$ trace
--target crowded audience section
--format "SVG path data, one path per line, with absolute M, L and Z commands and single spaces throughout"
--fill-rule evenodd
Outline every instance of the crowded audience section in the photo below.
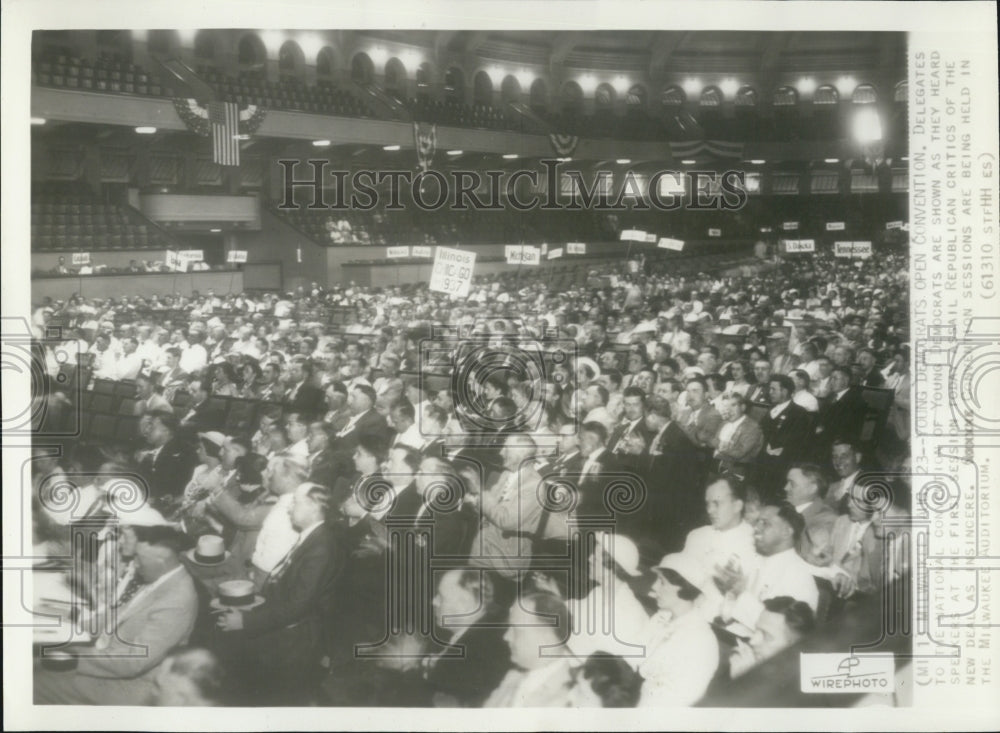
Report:
M 61 622 L 34 630 L 33 702 L 40 705 L 277 706 L 464 708 L 909 705 L 910 626 L 884 620 L 911 616 L 909 231 L 905 40 L 900 34 L 454 31 L 39 31 L 32 48 L 31 342 L 33 455 L 23 481 L 33 532 L 32 610 Z M 799 655 L 862 649 L 894 653 L 899 688 L 823 695 L 802 690 Z M 371 206 L 352 201 L 360 171 L 480 176 L 467 190 L 491 206 L 422 205 L 425 187 L 371 185 Z M 540 178 L 495 196 L 481 182 L 534 171 Z M 518 196 L 553 192 L 553 206 L 514 207 Z M 678 203 L 668 210 L 649 205 L 657 195 Z
M 35 429 L 61 452 L 36 451 L 32 476 L 36 549 L 49 559 L 47 599 L 63 597 L 94 632 L 76 640 L 84 650 L 141 642 L 152 650 L 141 661 L 80 655 L 70 668 L 42 660 L 35 674 L 35 700 L 50 703 L 135 704 L 165 699 L 179 683 L 204 704 L 480 706 L 726 704 L 726 692 L 769 670 L 776 684 L 757 683 L 769 700 L 794 704 L 795 694 L 778 686 L 775 658 L 794 666 L 797 651 L 833 649 L 849 629 L 870 633 L 872 610 L 909 578 L 908 553 L 899 531 L 909 520 L 908 488 L 891 477 L 908 462 L 909 399 L 906 247 L 854 262 L 824 254 L 745 266 L 736 275 L 703 270 L 678 276 L 669 264 L 642 257 L 610 264 L 575 287 L 557 289 L 543 277 L 478 277 L 467 299 L 453 301 L 422 286 L 381 291 L 341 285 L 278 295 L 202 295 L 157 312 L 145 298 L 72 300 L 39 308 L 35 322 L 49 365 Z M 545 644 L 561 650 L 554 658 L 536 653 Z M 63 340 L 43 340 L 57 326 Z

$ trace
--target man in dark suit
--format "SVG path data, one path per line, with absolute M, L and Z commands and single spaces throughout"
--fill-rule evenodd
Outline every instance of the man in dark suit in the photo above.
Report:
M 702 480 L 695 446 L 677 423 L 673 420 L 669 401 L 663 396 L 655 396 L 647 403 L 646 426 L 653 432 L 645 474 L 646 485 L 648 490 L 647 506 L 639 510 L 643 520 L 642 527 L 646 534 L 663 543 L 666 551 L 678 549 L 688 531 L 701 523 L 702 504 L 701 487 Z
M 790 400 L 796 388 L 790 376 L 775 373 L 769 381 L 770 402 L 775 406 L 762 418 L 760 426 L 764 437 L 764 449 L 760 456 L 758 477 L 764 490 L 773 492 L 782 488 L 788 469 L 792 464 L 803 460 L 809 444 L 811 419 L 807 410 Z
M 435 701 L 440 704 L 479 707 L 496 687 L 510 668 L 510 650 L 504 639 L 507 628 L 503 621 L 506 613 L 494 600 L 493 583 L 488 573 L 471 569 L 452 569 L 442 575 L 433 602 L 435 622 L 442 639 L 448 642 L 448 646 L 425 661 L 425 675 L 435 692 Z
M 331 447 L 331 443 L 335 436 L 332 426 L 322 421 L 314 421 L 309 425 L 307 438 L 309 471 L 309 481 L 331 488 L 337 476 L 335 456 Z
M 885 377 L 878 368 L 877 363 L 877 358 L 873 349 L 865 347 L 858 351 L 857 356 L 858 363 L 862 374 L 860 381 L 861 386 L 876 387 L 884 387 L 885 383 Z
M 193 379 L 188 384 L 188 392 L 192 395 L 193 401 L 187 412 L 180 417 L 180 427 L 194 435 L 200 432 L 221 431 L 224 426 L 224 417 L 211 404 L 209 400 L 211 396 L 211 386 L 207 380 Z
M 138 461 L 140 474 L 145 478 L 150 501 L 158 508 L 167 512 L 179 500 L 198 462 L 196 454 L 192 446 L 178 437 L 178 425 L 176 417 L 170 413 L 157 411 L 149 414 L 151 418 L 148 437 L 154 448 L 139 454 Z
M 575 424 L 566 424 L 559 427 L 558 451 L 555 456 L 551 456 L 539 463 L 537 469 L 543 479 L 548 477 L 574 475 L 578 474 L 583 465 L 584 459 L 580 452 Z
M 312 415 L 322 412 L 324 404 L 324 392 L 314 384 L 314 366 L 311 360 L 304 356 L 296 356 L 289 362 L 289 381 L 293 385 L 285 396 L 286 405 L 290 411 Z
M 575 512 L 578 517 L 598 517 L 607 516 L 608 512 L 605 501 L 606 488 L 611 474 L 622 473 L 616 457 L 607 448 L 608 433 L 604 425 L 594 421 L 584 423 L 580 430 L 580 453 L 583 459 L 577 482 L 579 497 Z
M 374 391 L 369 385 L 357 384 L 351 389 L 348 401 L 348 406 L 352 415 L 344 427 L 337 432 L 332 448 L 336 457 L 337 473 L 348 473 L 351 468 L 352 454 L 360 439 L 364 436 L 376 437 L 380 441 L 388 442 L 388 427 L 384 416 L 374 410 L 376 396 Z
M 247 611 L 229 609 L 219 617 L 218 626 L 223 632 L 243 632 L 233 645 L 245 666 L 251 699 L 260 704 L 301 704 L 308 701 L 320 682 L 320 661 L 326 647 L 324 622 L 343 563 L 343 554 L 338 539 L 325 520 L 329 505 L 329 492 L 319 484 L 303 483 L 295 492 L 289 512 L 292 525 L 299 533 L 298 539 L 286 556 L 270 573 L 262 588 L 263 604 Z
M 816 460 L 825 462 L 834 441 L 838 439 L 853 441 L 859 440 L 867 409 L 859 387 L 851 385 L 851 370 L 846 367 L 835 367 L 830 376 L 830 395 L 827 401 L 821 404 L 815 429 L 816 441 Z
M 749 403 L 755 403 L 770 404 L 769 387 L 768 386 L 771 374 L 771 363 L 766 359 L 758 359 L 753 366 L 754 375 L 756 382 L 747 392 L 746 398 Z
M 608 450 L 621 460 L 625 460 L 627 455 L 626 449 L 629 439 L 635 436 L 639 436 L 647 447 L 643 454 L 647 454 L 652 434 L 646 425 L 645 418 L 646 395 L 642 390 L 636 387 L 628 387 L 623 394 L 623 415 L 621 421 L 611 432 L 608 442 Z
M 416 487 L 415 476 L 419 469 L 421 458 L 419 451 L 406 445 L 397 445 L 390 448 L 382 473 L 385 479 L 392 485 L 395 495 L 387 517 L 396 520 L 413 521 L 423 505 L 423 498 Z
M 590 340 L 581 348 L 581 355 L 588 357 L 595 360 L 602 354 L 613 347 L 607 338 L 605 328 L 603 324 L 594 324 L 592 327 Z
M 451 464 L 438 456 L 427 456 L 422 458 L 414 483 L 421 502 L 413 519 L 412 528 L 421 533 L 429 530 L 432 534 L 432 557 L 468 557 L 473 538 L 478 528 L 478 514 L 472 505 L 464 500 L 465 492 L 462 481 Z

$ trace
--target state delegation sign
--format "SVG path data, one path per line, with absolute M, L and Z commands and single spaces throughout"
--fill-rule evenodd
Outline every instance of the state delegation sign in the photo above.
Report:
M 435 253 L 435 258 L 429 285 L 430 290 L 449 294 L 453 297 L 467 297 L 470 289 L 477 254 L 473 252 L 438 246 Z

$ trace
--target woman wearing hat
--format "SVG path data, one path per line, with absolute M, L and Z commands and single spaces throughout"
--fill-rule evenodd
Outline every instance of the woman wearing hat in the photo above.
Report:
M 569 601 L 574 625 L 568 644 L 576 655 L 583 658 L 598 651 L 619 655 L 636 668 L 641 660 L 644 630 L 649 622 L 649 614 L 636 593 L 636 586 L 643 576 L 638 548 L 634 542 L 624 535 L 605 533 L 597 536 L 597 542 L 590 556 L 589 571 L 594 587 L 584 599 Z
M 699 564 L 681 553 L 666 555 L 655 569 L 656 577 L 649 595 L 655 599 L 659 609 L 649 621 L 645 643 L 646 655 L 638 670 L 644 679 L 638 707 L 677 707 L 693 705 L 703 696 L 719 665 L 718 641 L 709 624 L 696 609 L 696 603 L 707 583 L 711 582 Z
M 213 533 L 218 531 L 213 519 L 205 515 L 205 501 L 222 488 L 224 475 L 221 460 L 222 448 L 226 440 L 226 436 L 216 431 L 198 433 L 197 455 L 199 463 L 195 468 L 192 477 L 185 488 L 182 502 L 174 515 L 174 519 L 181 522 L 186 532 L 194 536 L 204 534 L 203 530 Z

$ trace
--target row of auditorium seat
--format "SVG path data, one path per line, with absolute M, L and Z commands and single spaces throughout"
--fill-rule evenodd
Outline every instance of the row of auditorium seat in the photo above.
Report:
M 139 66 L 127 62 L 98 60 L 96 63 L 86 59 L 68 56 L 58 56 L 51 60 L 38 59 L 34 62 L 32 68 L 32 82 L 44 86 L 84 89 L 85 90 L 153 96 L 174 96 L 174 90 Z
M 31 238 L 32 248 L 37 251 L 89 251 L 135 249 L 163 249 L 169 245 L 167 238 L 155 228 L 142 223 L 134 223 L 122 206 L 87 199 L 84 195 L 63 196 L 40 193 L 33 195 L 31 219 Z

